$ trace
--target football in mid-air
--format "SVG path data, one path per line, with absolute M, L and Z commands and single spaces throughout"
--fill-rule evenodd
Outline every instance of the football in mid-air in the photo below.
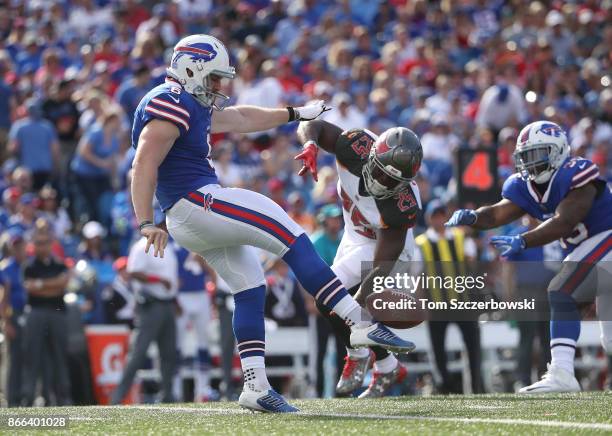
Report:
M 409 293 L 390 289 L 386 289 L 381 292 L 372 292 L 366 299 L 366 306 L 371 315 L 377 320 L 392 328 L 403 329 L 408 329 L 416 326 L 426 320 L 427 312 L 421 309 L 420 303 Z

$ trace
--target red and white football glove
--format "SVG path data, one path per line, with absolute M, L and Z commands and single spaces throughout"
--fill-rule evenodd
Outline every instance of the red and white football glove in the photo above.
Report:
M 318 147 L 314 141 L 309 141 L 304 144 L 302 152 L 295 156 L 294 160 L 302 160 L 303 165 L 298 174 L 298 175 L 302 176 L 309 172 L 311 173 L 314 180 L 318 182 L 317 167 L 317 163 Z

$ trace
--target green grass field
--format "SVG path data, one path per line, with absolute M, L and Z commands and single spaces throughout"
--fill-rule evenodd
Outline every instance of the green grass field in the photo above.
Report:
M 132 434 L 137 435 L 238 434 L 276 435 L 321 434 L 337 435 L 352 434 L 369 435 L 422 434 L 487 434 L 519 435 L 530 434 L 612 434 L 612 393 L 583 393 L 527 397 L 512 395 L 405 397 L 396 397 L 379 400 L 340 399 L 336 400 L 305 400 L 292 402 L 301 409 L 301 413 L 278 415 L 253 413 L 240 409 L 236 403 L 183 404 L 110 407 L 89 407 L 6 409 L 0 410 L 0 434 L 84 434 L 107 435 Z M 38 416 L 63 415 L 69 417 L 69 430 L 14 430 L 7 428 L 7 417 L 14 416 Z

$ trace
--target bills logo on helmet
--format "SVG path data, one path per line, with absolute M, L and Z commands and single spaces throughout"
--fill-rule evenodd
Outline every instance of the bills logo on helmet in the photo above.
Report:
M 176 68 L 176 63 L 182 56 L 186 55 L 190 56 L 191 60 L 196 61 L 200 61 L 207 62 L 213 60 L 217 56 L 217 52 L 216 52 L 211 44 L 205 43 L 198 43 L 186 46 L 182 46 L 175 48 L 175 52 L 174 56 L 172 60 L 172 64 L 173 68 Z
M 559 137 L 563 134 L 563 130 L 558 126 L 559 125 L 546 123 L 547 124 L 542 124 L 538 130 L 538 132 L 541 132 L 547 135 L 555 137 Z
M 519 142 L 522 144 L 528 141 L 530 132 L 531 129 L 527 128 L 521 137 L 520 136 Z

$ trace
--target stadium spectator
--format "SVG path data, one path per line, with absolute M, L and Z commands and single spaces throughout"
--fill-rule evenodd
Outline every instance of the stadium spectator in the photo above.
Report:
M 0 262 L 0 271 L 1 285 L 3 289 L 2 300 L 0 304 L 0 316 L 3 322 L 4 328 L 3 332 L 8 342 L 9 360 L 9 368 L 7 374 L 8 379 L 6 385 L 7 393 L 6 397 L 9 407 L 18 407 L 21 402 L 21 391 L 23 383 L 23 369 L 25 356 L 23 346 L 23 338 L 24 310 L 26 303 L 26 293 L 23 282 L 23 271 L 22 267 L 26 260 L 25 241 L 21 232 L 13 229 L 5 232 L 2 237 L 2 243 L 3 249 L 6 253 L 6 257 Z
M 221 186 L 242 187 L 243 185 L 243 174 L 241 171 L 239 166 L 232 161 L 232 152 L 231 143 L 226 142 L 218 144 L 214 152 L 214 156 L 215 167 Z
M 51 252 L 52 236 L 47 231 L 39 230 L 33 234 L 34 256 L 26 262 L 23 268 L 24 287 L 27 293 L 27 303 L 29 307 L 23 333 L 23 342 L 27 355 L 24 359 L 23 375 L 22 406 L 32 407 L 35 398 L 37 381 L 44 367 L 52 369 L 54 376 L 49 388 L 54 392 L 57 405 L 63 406 L 72 404 L 70 382 L 68 374 L 67 351 L 66 318 L 64 296 L 69 277 L 68 271 L 65 265 L 54 257 Z
M 431 130 L 426 133 L 422 136 L 421 141 L 423 148 L 423 165 L 427 168 L 431 183 L 434 187 L 439 186 L 445 188 L 452 176 L 453 152 L 459 145 L 459 140 L 452 131 L 446 115 L 438 114 L 433 117 Z
M 116 167 L 120 147 L 119 138 L 120 118 L 116 112 L 109 111 L 104 114 L 101 120 L 86 133 L 79 144 L 76 154 L 70 166 L 75 176 L 77 185 L 75 187 L 77 200 L 80 205 L 79 216 L 86 215 L 88 219 L 99 220 L 107 226 L 110 222 L 109 209 L 112 193 L 112 177 Z
M 137 336 L 130 351 L 129 357 L 120 382 L 112 395 L 111 404 L 120 404 L 128 392 L 138 369 L 142 367 L 150 344 L 154 341 L 158 344 L 162 380 L 161 384 L 162 402 L 173 402 L 172 384 L 176 363 L 176 343 L 175 302 L 178 285 L 178 269 L 177 260 L 172 250 L 167 250 L 163 258 L 153 256 L 153 252 L 145 253 L 146 238 L 142 238 L 131 247 L 128 258 L 127 269 L 135 291 L 137 304 L 136 313 Z
M 314 217 L 306 209 L 306 204 L 303 195 L 299 191 L 295 191 L 288 195 L 288 215 L 305 230 L 308 234 L 312 234 L 316 227 L 316 222 Z
M 133 69 L 133 77 L 124 81 L 117 90 L 115 99 L 118 101 L 122 108 L 126 118 L 130 126 L 132 125 L 134 112 L 138 104 L 142 98 L 151 88 L 151 72 L 148 66 L 142 64 Z
M 509 125 L 515 127 L 524 123 L 526 113 L 524 99 L 519 88 L 515 85 L 500 80 L 497 84 L 491 86 L 483 93 L 476 117 L 476 126 L 489 128 L 498 133 L 502 128 Z
M 12 115 L 15 108 L 15 98 L 13 89 L 6 81 L 6 75 L 10 68 L 9 65 L 10 61 L 9 56 L 7 51 L 2 50 L 0 53 L 0 150 L 4 150 L 8 135 L 9 130 L 11 127 Z M 0 156 L 0 160 L 6 157 L 3 152 Z
M 48 121 L 42 118 L 42 109 L 39 101 L 30 98 L 26 103 L 27 116 L 17 121 L 13 124 L 9 133 L 9 139 L 8 150 L 10 154 L 15 156 L 20 164 L 32 172 L 33 182 L 33 189 L 39 190 L 43 185 L 52 181 L 54 171 L 58 168 L 60 155 L 59 144 L 55 127 Z
M 334 124 L 345 130 L 357 126 L 366 125 L 365 117 L 352 105 L 352 100 L 349 94 L 345 92 L 341 92 L 334 95 L 331 102 L 332 105 L 336 110 L 330 112 L 330 114 L 326 117 L 326 121 Z
M 130 282 L 130 277 L 127 271 L 127 257 L 123 256 L 116 259 L 113 263 L 113 270 L 117 273 L 112 283 L 103 290 L 102 299 L 104 307 L 106 323 L 113 324 L 123 324 L 132 327 L 136 302 L 134 291 Z
M 58 137 L 64 147 L 63 151 L 67 148 L 72 152 L 74 146 L 79 133 L 78 122 L 80 115 L 78 108 L 72 97 L 74 82 L 66 79 L 62 79 L 52 88 L 51 93 L 42 103 L 42 112 L 44 117 L 53 123 L 56 129 Z
M 53 229 L 53 233 L 57 238 L 61 239 L 71 231 L 72 223 L 70 218 L 66 209 L 58 203 L 58 194 L 56 190 L 49 185 L 44 185 L 38 193 L 38 197 L 40 201 L 40 216 L 50 223 Z

